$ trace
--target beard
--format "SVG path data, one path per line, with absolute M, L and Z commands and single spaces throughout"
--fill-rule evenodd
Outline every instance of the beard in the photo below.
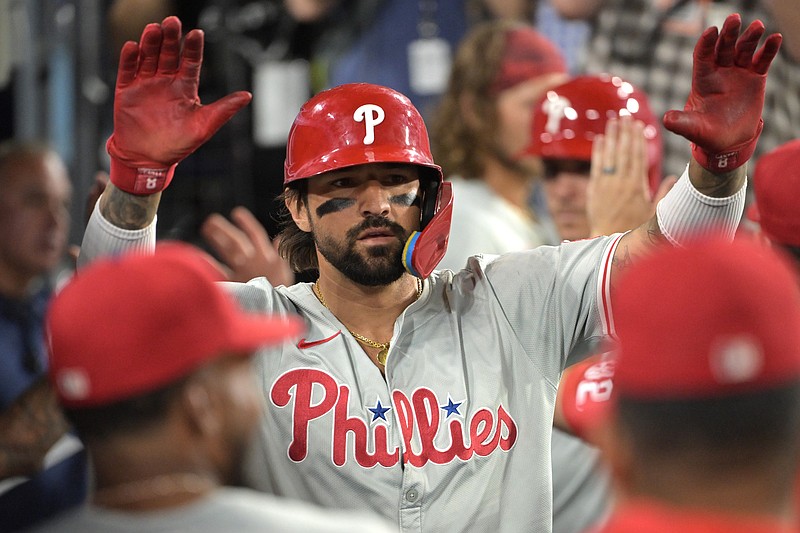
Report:
M 387 285 L 399 279 L 404 274 L 405 269 L 402 263 L 402 254 L 408 235 L 404 228 L 398 224 L 381 217 L 369 217 L 360 224 L 347 232 L 344 246 L 327 237 L 321 237 L 313 232 L 314 240 L 318 250 L 328 262 L 353 282 L 365 286 L 378 286 Z M 366 256 L 356 250 L 357 236 L 364 231 L 373 228 L 381 228 L 388 229 L 397 238 L 397 242 L 386 245 L 368 247 L 366 251 Z

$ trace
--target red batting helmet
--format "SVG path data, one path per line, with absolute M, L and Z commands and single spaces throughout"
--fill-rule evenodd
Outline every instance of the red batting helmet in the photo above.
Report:
M 407 97 L 387 87 L 364 83 L 344 84 L 319 93 L 303 105 L 289 132 L 284 170 L 284 185 L 331 171 L 353 166 L 374 163 L 397 163 L 412 164 L 421 167 L 420 191 L 421 197 L 420 233 L 414 232 L 406 244 L 403 260 L 407 270 L 415 276 L 426 277 L 440 261 L 446 250 L 452 211 L 452 192 L 450 184 L 443 181 L 441 168 L 434 163 L 430 149 L 428 134 L 422 117 Z
M 591 161 L 592 143 L 595 135 L 604 133 L 607 119 L 623 115 L 628 115 L 645 123 L 645 135 L 648 141 L 648 171 L 651 190 L 655 192 L 661 180 L 662 143 L 659 123 L 651 109 L 645 93 L 619 77 L 603 74 L 578 76 L 548 91 L 535 108 L 532 124 L 531 144 L 525 152 L 546 159 L 569 159 Z

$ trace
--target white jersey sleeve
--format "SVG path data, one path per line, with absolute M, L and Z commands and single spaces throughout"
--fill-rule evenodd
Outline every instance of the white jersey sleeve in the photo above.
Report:
M 621 235 L 573 242 L 565 242 L 558 246 L 541 246 L 532 250 L 493 257 L 476 256 L 468 262 L 467 272 L 482 271 L 512 330 L 529 355 L 534 356 L 533 346 L 544 349 L 554 357 L 543 359 L 537 356 L 535 364 L 542 365 L 556 364 L 557 368 L 543 368 L 543 375 L 558 375 L 567 363 L 567 358 L 577 344 L 603 338 L 612 333 L 610 303 L 608 298 L 611 264 L 614 251 Z M 454 281 L 461 279 L 457 274 Z

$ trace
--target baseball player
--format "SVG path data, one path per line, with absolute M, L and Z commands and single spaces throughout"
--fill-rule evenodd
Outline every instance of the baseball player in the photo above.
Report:
M 317 281 L 273 288 L 263 278 L 228 286 L 246 307 L 257 311 L 299 313 L 307 322 L 307 332 L 288 347 L 264 350 L 258 359 L 258 374 L 268 407 L 247 472 L 250 483 L 258 488 L 331 506 L 373 510 L 395 521 L 403 531 L 549 531 L 551 527 L 550 438 L 558 383 L 571 347 L 585 338 L 607 334 L 612 328 L 609 289 L 631 260 L 662 241 L 679 243 L 697 231 L 731 235 L 743 211 L 745 167 L 760 130 L 761 97 L 770 61 L 779 48 L 780 35 L 771 35 L 756 53 L 764 26 L 755 21 L 741 34 L 741 19 L 733 14 L 720 31 L 711 27 L 698 42 L 696 82 L 685 109 L 665 116 L 667 126 L 694 142 L 694 157 L 683 177 L 660 204 L 657 218 L 628 233 L 494 257 L 473 257 L 462 272 L 434 271 L 446 248 L 453 197 L 431 157 L 424 122 L 406 97 L 388 88 L 367 84 L 343 85 L 318 94 L 302 107 L 289 134 L 284 179 L 287 222 L 281 236 L 281 251 L 296 270 L 316 270 Z M 153 248 L 156 205 L 174 167 L 250 100 L 247 93 L 236 93 L 203 107 L 195 94 L 202 52 L 202 32 L 190 31 L 181 45 L 179 20 L 169 18 L 145 28 L 140 43 L 127 43 L 122 51 L 115 97 L 115 130 L 107 145 L 112 158 L 111 183 L 101 198 L 84 235 L 82 263 L 104 254 Z

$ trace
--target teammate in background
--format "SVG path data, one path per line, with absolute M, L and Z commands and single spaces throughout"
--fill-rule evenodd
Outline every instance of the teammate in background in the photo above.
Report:
M 525 25 L 506 22 L 490 22 L 478 27 L 468 34 L 457 51 L 447 90 L 434 117 L 431 140 L 434 157 L 453 186 L 455 200 L 447 252 L 437 268 L 458 271 L 466 265 L 469 257 L 478 254 L 495 254 L 532 249 L 542 244 L 559 241 L 546 233 L 528 203 L 536 180 L 542 176 L 541 161 L 520 160 L 519 155 L 530 143 L 533 108 L 547 90 L 567 80 L 565 63 L 556 47 L 537 32 Z M 554 427 L 552 441 L 553 533 L 574 533 L 600 521 L 607 511 L 608 479 L 599 472 L 599 454 L 578 439 Z
M 633 229 L 654 215 L 656 204 L 676 181 L 673 177 L 662 181 L 660 127 L 644 93 L 620 78 L 605 74 L 594 76 L 578 76 L 550 90 L 535 104 L 531 140 L 525 152 L 541 159 L 544 167 L 543 190 L 549 213 L 561 240 L 575 240 Z M 597 202 L 589 201 L 596 196 Z
M 11 531 L 24 528 L 63 509 L 79 504 L 86 495 L 86 459 L 80 443 L 67 432 L 67 425 L 46 381 L 47 359 L 43 333 L 44 314 L 54 289 L 56 269 L 65 256 L 69 227 L 69 206 L 73 190 L 64 163 L 55 151 L 43 144 L 9 141 L 0 146 L 0 429 L 0 530 Z M 45 462 L 45 456 L 52 448 L 53 452 Z
M 614 304 L 618 345 L 613 389 L 598 439 L 622 498 L 602 533 L 711 532 L 741 533 L 798 532 L 792 496 L 800 459 L 800 292 L 788 262 L 764 246 L 743 238 L 733 243 L 700 241 L 681 248 L 665 247 L 633 267 L 619 285 Z
M 630 262 L 665 240 L 679 244 L 697 232 L 732 235 L 743 210 L 746 162 L 758 136 L 765 74 L 780 45 L 780 35 L 771 35 L 756 53 L 764 27 L 755 21 L 740 36 L 741 20 L 732 15 L 720 31 L 711 27 L 698 42 L 696 79 L 685 110 L 666 114 L 667 127 L 695 142 L 694 157 L 683 177 L 659 204 L 658 216 L 629 233 L 503 255 L 501 259 L 475 258 L 462 272 L 433 271 L 446 250 L 453 191 L 432 159 L 423 119 L 406 98 L 391 89 L 368 84 L 344 85 L 318 94 L 303 106 L 289 135 L 285 171 L 285 205 L 291 217 L 281 236 L 281 249 L 295 270 L 317 270 L 317 282 L 273 288 L 262 277 L 247 284 L 227 285 L 244 306 L 260 312 L 299 312 L 309 329 L 296 343 L 261 352 L 257 371 L 268 405 L 247 470 L 248 482 L 261 489 L 330 506 L 378 511 L 407 531 L 551 531 L 550 437 L 557 389 L 568 352 L 577 343 L 608 332 L 608 293 Z M 247 93 L 235 93 L 204 107 L 195 96 L 202 55 L 202 32 L 190 31 L 181 45 L 180 21 L 170 17 L 145 29 L 139 44 L 130 42 L 122 50 L 115 97 L 115 131 L 108 144 L 111 157 L 111 183 L 99 201 L 84 237 L 80 262 L 87 263 L 104 254 L 152 249 L 157 204 L 176 164 L 205 141 L 251 98 Z M 727 157 L 723 173 L 718 155 Z
M 261 393 L 253 378 L 252 355 L 259 346 L 275 345 L 300 333 L 302 326 L 300 319 L 244 313 L 215 281 L 223 278 L 206 256 L 187 245 L 165 245 L 154 255 L 131 255 L 119 260 L 99 261 L 81 272 L 54 298 L 46 322 L 51 358 L 50 376 L 60 403 L 88 448 L 96 481 L 90 504 L 56 518 L 36 531 L 80 532 L 173 531 L 315 531 L 319 532 L 392 531 L 389 525 L 368 516 L 344 516 L 240 488 L 225 487 L 241 480 L 241 461 L 262 412 Z M 113 325 L 125 322 L 127 327 L 119 332 Z
M 800 192 L 800 138 L 784 144 L 760 157 L 753 173 L 755 197 L 755 202 L 748 211 L 748 217 L 759 224 L 761 233 L 773 244 L 782 248 L 794 258 L 798 273 L 800 273 L 800 209 L 798 209 L 798 200 Z
M 435 111 L 431 133 L 431 145 L 434 158 L 453 187 L 458 202 L 454 203 L 452 225 L 447 251 L 439 268 L 462 269 L 468 257 L 479 253 L 494 254 L 534 248 L 549 241 L 535 214 L 529 207 L 528 200 L 541 170 L 538 165 L 522 165 L 517 155 L 529 144 L 533 104 L 549 89 L 567 79 L 565 63 L 558 48 L 528 25 L 504 21 L 483 23 L 470 32 L 458 47 L 446 91 Z

